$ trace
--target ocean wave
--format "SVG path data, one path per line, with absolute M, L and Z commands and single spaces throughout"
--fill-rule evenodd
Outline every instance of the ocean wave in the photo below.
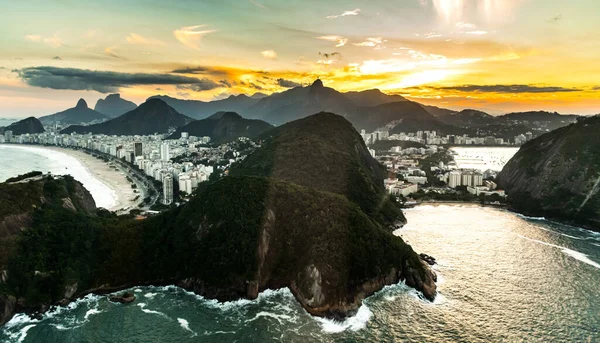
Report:
M 586 254 L 564 247 L 531 238 L 521 235 L 516 235 L 522 238 L 528 240 L 541 244 L 559 249 L 564 253 L 569 256 L 594 267 L 600 269 L 600 264 L 590 259 Z
M 149 298 L 151 299 L 153 298 L 158 294 L 156 293 L 149 292 L 145 294 L 144 295 L 145 298 Z
M 279 324 L 283 324 L 285 320 L 286 321 L 294 321 L 292 316 L 285 314 L 280 314 L 263 311 L 257 313 L 254 317 L 246 321 L 247 322 L 252 322 L 260 318 L 271 318 L 277 320 Z
M 137 306 L 140 307 L 143 312 L 149 314 L 153 314 L 158 315 L 170 320 L 171 318 L 164 313 L 158 311 L 152 310 L 146 308 L 147 304 L 145 303 L 138 303 Z
M 330 319 L 315 317 L 315 320 L 320 323 L 323 332 L 328 333 L 339 333 L 347 330 L 356 331 L 366 328 L 368 321 L 372 318 L 373 314 L 369 307 L 363 303 L 355 315 L 347 318 L 343 321 L 338 321 Z
M 93 308 L 93 309 L 88 310 L 83 318 L 87 321 L 91 315 L 98 314 L 102 312 L 103 311 L 98 310 L 97 308 Z
M 24 327 L 24 328 L 20 330 L 18 338 L 17 343 L 22 343 L 26 337 L 29 330 L 37 325 L 33 324 L 32 324 Z
M 185 319 L 181 318 L 177 318 L 177 320 L 180 325 L 183 329 L 192 333 L 194 335 L 191 337 L 197 336 L 197 333 L 190 329 L 189 324 L 189 322 Z
M 513 212 L 515 215 L 523 219 L 537 221 L 546 221 L 548 220 L 544 217 L 539 217 L 527 216 L 519 213 Z

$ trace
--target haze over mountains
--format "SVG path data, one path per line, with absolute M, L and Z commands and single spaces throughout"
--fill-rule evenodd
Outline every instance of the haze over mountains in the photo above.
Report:
M 98 121 L 102 121 L 108 119 L 107 116 L 89 108 L 85 100 L 80 98 L 75 107 L 50 115 L 40 117 L 39 120 L 45 125 L 53 125 L 59 123 L 63 125 L 71 125 L 87 123 Z
M 352 123 L 356 130 L 365 130 L 369 132 L 382 128 L 394 133 L 424 130 L 435 130 L 442 134 L 464 134 L 484 136 L 489 135 L 507 138 L 530 131 L 539 134 L 570 124 L 576 120 L 577 115 L 563 115 L 544 111 L 513 113 L 497 116 L 473 109 L 458 111 L 420 104 L 398 95 L 386 94 L 377 89 L 362 91 L 340 92 L 324 85 L 318 78 L 312 85 L 298 86 L 279 93 L 268 95 L 257 93 L 251 96 L 243 95 L 233 95 L 225 99 L 207 102 L 196 100 L 184 100 L 162 95 L 152 96 L 147 100 L 159 100 L 168 106 L 162 106 L 166 116 L 160 116 L 153 106 L 136 107 L 135 103 L 122 98 L 117 94 L 111 94 L 97 102 L 95 110 L 89 109 L 82 98 L 75 107 L 40 119 L 43 124 L 83 125 L 105 121 L 111 123 L 86 127 L 69 127 L 62 132 L 82 132 L 114 134 L 164 133 L 178 129 L 177 134 L 184 131 L 181 127 L 195 119 L 204 120 L 217 113 L 234 112 L 240 116 L 237 121 L 249 119 L 263 120 L 264 124 L 258 125 L 262 130 L 267 123 L 276 126 L 320 112 L 338 113 Z M 186 128 L 193 135 L 210 132 L 221 138 L 241 135 L 243 125 L 237 122 L 235 130 L 229 123 L 221 134 L 216 134 L 214 121 L 200 121 Z M 120 118 L 136 109 L 138 114 Z M 251 134 L 257 122 L 253 126 L 246 134 Z M 186 116 L 186 121 L 175 113 Z M 151 111 L 146 115 L 142 114 L 147 110 Z
M 72 125 L 61 131 L 61 133 L 88 133 L 112 135 L 148 135 L 156 133 L 166 133 L 170 130 L 184 125 L 194 120 L 176 111 L 160 99 L 150 99 L 133 110 L 128 112 L 123 115 L 105 122 L 88 126 Z
M 136 104 L 130 101 L 121 98 L 119 94 L 110 94 L 104 99 L 99 99 L 96 104 L 94 110 L 105 115 L 110 118 L 115 118 L 135 109 L 137 106 Z
M 234 112 L 218 112 L 213 115 L 205 119 L 197 120 L 193 121 L 186 125 L 178 128 L 168 139 L 176 139 L 180 138 L 182 132 L 186 132 L 190 135 L 200 137 L 207 136 L 211 137 L 212 142 L 221 142 L 230 141 L 242 137 L 253 138 L 274 127 L 265 121 L 259 120 L 246 119 Z

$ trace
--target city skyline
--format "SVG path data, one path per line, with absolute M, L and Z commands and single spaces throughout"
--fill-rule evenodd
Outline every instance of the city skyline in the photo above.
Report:
M 594 77 L 600 73 L 596 57 L 600 51 L 600 44 L 594 37 L 599 25 L 594 18 L 600 7 L 596 1 L 584 0 L 574 4 L 545 2 L 538 0 L 407 0 L 394 2 L 376 1 L 286 2 L 262 0 L 213 2 L 179 2 L 167 5 L 157 1 L 134 1 L 125 4 L 114 1 L 73 6 L 71 1 L 0 4 L 0 11 L 12 14 L 0 24 L 5 40 L 0 62 L 0 117 L 40 116 L 73 107 L 79 97 L 91 104 L 110 93 L 118 93 L 139 104 L 151 95 L 164 94 L 184 99 L 215 100 L 234 94 L 272 93 L 307 84 L 320 77 L 326 86 L 344 91 L 378 88 L 387 93 L 403 95 L 411 100 L 452 109 L 477 108 L 494 114 L 542 109 L 564 113 L 596 114 L 600 104 L 600 87 Z

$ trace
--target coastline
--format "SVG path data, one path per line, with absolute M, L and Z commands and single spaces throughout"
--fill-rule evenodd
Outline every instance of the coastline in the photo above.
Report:
M 8 145 L 3 145 L 11 148 L 24 150 L 44 156 L 49 162 L 58 165 L 53 165 L 51 172 L 54 174 L 68 174 L 74 177 L 77 181 L 81 182 L 84 186 L 92 195 L 98 207 L 103 207 L 111 211 L 121 212 L 119 210 L 129 207 L 133 208 L 142 201 L 143 196 L 139 193 L 135 193 L 130 182 L 126 179 L 126 174 L 119 169 L 112 169 L 107 163 L 88 154 L 82 151 L 52 146 L 31 145 L 19 144 L 12 144 Z M 132 201 L 139 194 L 138 200 Z M 49 170 L 39 170 L 45 173 Z
M 82 151 L 78 150 L 50 146 L 43 148 L 63 153 L 71 156 L 79 161 L 84 167 L 90 175 L 97 179 L 109 188 L 115 197 L 115 204 L 106 210 L 117 211 L 124 208 L 137 206 L 141 201 L 141 194 L 137 201 L 132 201 L 140 193 L 135 193 L 130 183 L 127 179 L 127 175 L 119 169 L 112 169 L 108 163 Z

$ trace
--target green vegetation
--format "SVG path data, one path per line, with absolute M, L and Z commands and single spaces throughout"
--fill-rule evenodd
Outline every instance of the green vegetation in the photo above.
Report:
M 583 225 L 596 230 L 600 228 L 600 193 L 591 191 L 600 176 L 600 134 L 600 116 L 595 116 L 579 120 L 574 124 L 547 133 L 523 145 L 519 151 L 507 164 L 498 177 L 498 185 L 505 188 L 509 196 L 509 206 L 518 211 L 531 215 L 565 220 L 579 225 Z

